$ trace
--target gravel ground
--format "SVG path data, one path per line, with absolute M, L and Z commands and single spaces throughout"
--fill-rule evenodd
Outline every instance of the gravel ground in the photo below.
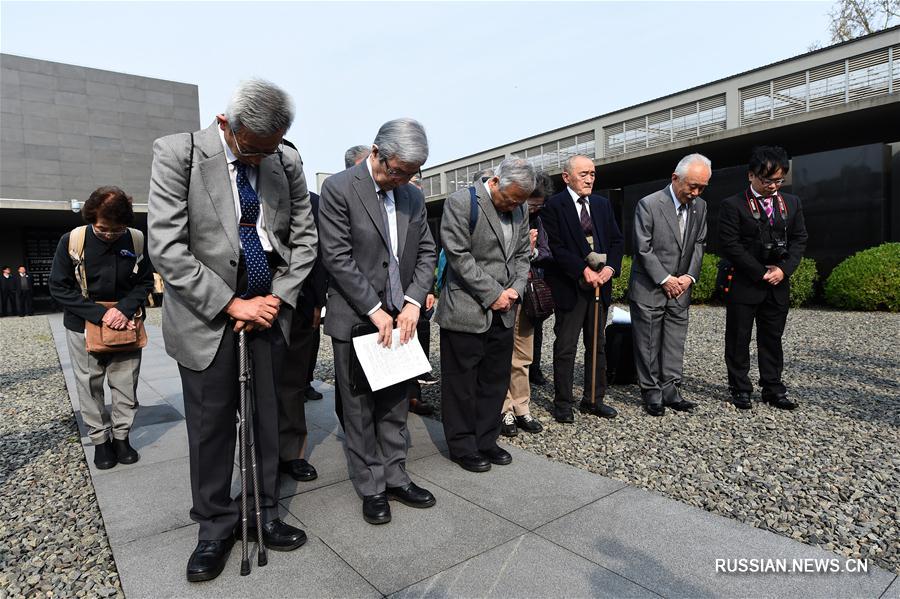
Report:
M 0 345 L 4 359 L 0 372 L 0 597 L 124 597 L 97 503 L 49 326 L 44 316 L 0 319 Z
M 900 314 L 791 310 L 785 340 L 785 378 L 791 396 L 800 402 L 800 408 L 788 413 L 760 403 L 747 413 L 722 400 L 728 396 L 724 358 L 724 307 L 694 306 L 686 348 L 683 396 L 699 404 L 690 415 L 669 410 L 664 418 L 651 418 L 642 411 L 638 386 L 612 386 L 607 401 L 619 411 L 619 417 L 611 421 L 576 414 L 575 426 L 558 424 L 551 417 L 553 386 L 532 387 L 532 413 L 546 425 L 543 434 L 521 433 L 509 442 L 534 453 L 654 491 L 694 506 L 848 557 L 865 558 L 900 575 L 900 359 L 896 350 L 900 339 Z M 329 341 L 322 344 L 317 376 L 333 383 Z M 545 324 L 543 372 L 552 377 L 552 319 Z M 423 388 L 423 400 L 439 408 L 440 385 Z M 431 362 L 439 375 L 438 330 L 433 324 Z M 575 380 L 580 383 L 584 372 L 577 366 Z M 751 379 L 759 378 L 754 364 Z M 574 394 L 580 398 L 580 384 Z

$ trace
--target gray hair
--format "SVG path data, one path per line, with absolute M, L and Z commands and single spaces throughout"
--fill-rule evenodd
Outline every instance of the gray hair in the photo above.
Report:
M 386 122 L 380 128 L 373 143 L 378 148 L 380 156 L 385 160 L 394 159 L 406 164 L 421 166 L 427 159 L 429 151 L 427 138 L 423 126 L 416 120 L 409 118 L 401 118 Z
M 675 168 L 674 173 L 680 179 L 684 177 L 687 173 L 689 166 L 694 163 L 699 162 L 705 165 L 709 169 L 710 173 L 712 172 L 711 161 L 700 153 L 694 153 L 686 156 L 679 161 Z
M 576 159 L 582 158 L 588 160 L 593 166 L 593 160 L 591 157 L 581 154 L 577 154 L 572 156 L 567 159 L 563 168 L 563 171 L 570 175 L 574 175 L 574 163 Z
M 503 160 L 495 170 L 494 176 L 499 179 L 499 189 L 504 190 L 514 184 L 518 185 L 525 193 L 530 194 L 534 191 L 536 184 L 536 174 L 533 165 L 527 160 L 514 156 L 509 156 Z
M 494 176 L 494 170 L 491 168 L 487 168 L 478 172 L 473 176 L 472 183 L 477 183 L 481 182 L 485 178 L 490 178 Z
M 362 145 L 356 145 L 347 150 L 344 155 L 345 168 L 350 168 L 369 155 L 370 151 L 370 146 Z
M 283 90 L 270 82 L 260 79 L 250 79 L 240 83 L 228 104 L 225 114 L 231 129 L 236 132 L 244 126 L 258 136 L 269 136 L 288 130 L 294 118 L 294 107 L 290 96 Z

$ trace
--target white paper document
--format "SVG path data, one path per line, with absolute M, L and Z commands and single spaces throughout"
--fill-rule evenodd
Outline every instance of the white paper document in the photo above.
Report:
M 610 316 L 609 319 L 611 323 L 616 324 L 630 324 L 631 321 L 630 312 L 626 310 L 614 306 L 610 312 Z
M 394 328 L 391 347 L 387 348 L 378 344 L 378 333 L 359 336 L 352 339 L 355 352 L 372 390 L 376 391 L 431 371 L 431 366 L 414 331 L 412 338 L 404 345 L 400 344 L 400 329 Z

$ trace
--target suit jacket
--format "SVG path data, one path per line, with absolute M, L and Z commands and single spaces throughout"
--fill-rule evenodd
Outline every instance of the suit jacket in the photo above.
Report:
M 355 166 L 329 177 L 322 186 L 319 216 L 320 255 L 329 279 L 325 333 L 339 340 L 349 341 L 354 324 L 370 323 L 367 313 L 383 300 L 388 279 L 389 253 L 389 233 L 385 229 L 374 182 L 364 161 Z M 398 245 L 397 250 L 401 283 L 405 295 L 419 303 L 424 310 L 426 296 L 433 284 L 436 261 L 435 245 L 428 226 L 423 193 L 411 183 L 393 189 L 396 212 Z
M 326 271 L 322 265 L 320 256 L 318 251 L 315 261 L 308 277 L 303 281 L 296 311 L 308 319 L 312 319 L 314 308 L 325 306 L 328 279 Z M 317 230 L 319 225 L 318 215 L 319 209 L 319 196 L 310 191 L 310 201 L 312 213 Z
M 763 301 L 770 289 L 778 303 L 785 305 L 789 303 L 790 285 L 789 278 L 799 265 L 805 251 L 808 238 L 800 199 L 796 195 L 780 193 L 784 200 L 787 214 L 786 222 L 782 217 L 776 201 L 774 208 L 775 227 L 782 231 L 786 226 L 789 256 L 776 264 L 785 273 L 785 279 L 774 287 L 761 279 L 766 272 L 759 227 L 761 222 L 754 219 L 747 203 L 745 190 L 724 200 L 720 209 L 719 226 L 719 245 L 721 256 L 736 268 L 727 298 L 727 302 L 744 303 L 758 303 Z M 766 220 L 763 212 L 762 221 Z
M 443 328 L 459 332 L 480 333 L 487 331 L 492 323 L 493 314 L 490 307 L 505 289 L 515 289 L 520 299 L 524 294 L 530 263 L 529 221 L 526 206 L 519 206 L 511 212 L 511 220 L 513 241 L 509 243 L 503 235 L 499 216 L 482 181 L 475 185 L 479 215 L 474 229 L 470 235 L 471 196 L 468 188 L 459 190 L 448 197 L 444 205 L 440 234 L 448 265 L 446 282 L 436 309 L 436 322 Z M 503 326 L 509 328 L 515 325 L 516 310 L 509 310 L 501 315 Z
M 13 276 L 16 281 L 16 294 L 18 295 L 24 292 L 33 292 L 34 288 L 34 279 L 30 273 L 26 273 L 25 277 L 28 282 L 28 288 L 23 290 L 22 285 L 22 277 L 17 271 Z
M 646 305 L 656 307 L 664 306 L 670 301 L 685 308 L 690 305 L 690 297 L 693 285 L 684 293 L 674 300 L 669 300 L 659 283 L 668 275 L 677 276 L 687 274 L 699 281 L 707 233 L 706 202 L 701 198 L 695 198 L 688 209 L 687 230 L 682 241 L 674 202 L 668 186 L 662 190 L 646 196 L 639 201 L 635 209 L 633 237 L 634 256 L 629 283 L 628 295 L 630 300 Z
M 182 365 L 193 370 L 203 370 L 211 364 L 228 321 L 224 308 L 236 294 L 240 245 L 232 187 L 217 122 L 194 134 L 195 146 L 192 157 L 190 136 L 186 133 L 172 135 L 155 140 L 148 208 L 148 253 L 165 282 L 162 325 L 167 352 Z M 295 149 L 286 146 L 283 154 L 265 157 L 258 167 L 257 190 L 276 263 L 273 268 L 272 292 L 290 307 L 295 307 L 300 288 L 315 260 L 317 240 L 301 158 Z M 280 310 L 278 320 L 283 334 L 289 335 L 291 310 Z
M 0 289 L 4 294 L 8 293 L 12 295 L 16 293 L 18 284 L 14 277 L 18 277 L 18 273 L 14 273 L 16 274 L 12 274 L 7 278 L 0 275 Z
M 615 219 L 610 201 L 605 197 L 592 194 L 589 198 L 589 208 L 595 231 L 594 248 L 590 248 L 581 227 L 580 216 L 567 188 L 549 199 L 541 211 L 541 220 L 546 230 L 553 259 L 553 263 L 545 268 L 545 279 L 550 286 L 556 307 L 561 310 L 568 311 L 574 309 L 577 293 L 594 295 L 592 291 L 580 289 L 578 282 L 582 279 L 587 255 L 592 251 L 607 254 L 607 265 L 614 269 L 616 277 L 620 274 L 624 243 L 624 239 Z M 610 305 L 612 284 L 610 280 L 600 288 L 602 300 L 606 306 Z

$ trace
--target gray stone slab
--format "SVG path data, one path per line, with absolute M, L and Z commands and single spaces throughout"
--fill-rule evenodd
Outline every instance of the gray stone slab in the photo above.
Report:
M 836 555 L 745 524 L 709 513 L 643 490 L 628 487 L 535 530 L 538 534 L 614 572 L 665 596 L 729 596 L 808 597 L 860 596 L 877 597 L 886 589 L 894 575 L 871 567 L 868 574 L 840 573 L 826 575 L 806 572 L 774 573 L 717 573 L 716 560 L 753 559 L 767 560 L 786 559 L 789 568 L 794 558 L 835 559 L 843 563 Z
M 410 433 L 411 443 L 408 454 L 408 460 L 412 461 L 437 454 L 442 451 L 447 451 L 447 445 L 444 434 L 442 423 L 432 418 L 424 417 L 410 413 L 407 420 L 407 425 Z
M 532 533 L 527 533 L 390 596 L 397 599 L 459 597 L 557 597 L 658 597 L 654 593 L 616 574 L 566 550 Z
M 895 599 L 900 598 L 900 576 L 895 576 L 894 580 L 889 587 L 879 599 Z
M 588 504 L 625 486 L 624 483 L 569 466 L 553 462 L 520 449 L 506 446 L 513 456 L 512 464 L 505 466 L 494 466 L 487 473 L 472 473 L 464 470 L 444 455 L 439 454 L 409 463 L 410 471 L 451 490 L 456 494 L 530 530 Z
M 318 474 L 317 479 L 307 482 L 298 482 L 286 474 L 282 474 L 280 494 L 282 498 L 287 498 L 300 493 L 304 493 L 345 480 L 349 478 L 343 444 L 340 439 L 319 428 L 309 427 L 306 458 L 316 469 Z M 303 514 L 297 515 L 302 518 Z
M 136 464 L 128 465 L 118 465 L 111 469 L 105 470 L 97 470 L 93 463 L 93 450 L 89 437 L 82 433 L 81 442 L 84 447 L 91 476 L 105 476 L 119 473 L 126 470 L 140 469 L 148 465 L 188 457 L 188 446 L 186 428 L 183 421 L 177 421 L 141 426 L 135 426 L 131 431 L 129 436 L 130 444 L 140 453 L 140 459 Z M 184 477 L 189 474 L 185 470 Z
M 416 476 L 414 481 L 430 489 L 437 497 L 437 505 L 429 509 L 416 509 L 391 501 L 392 521 L 388 524 L 374 527 L 363 520 L 361 510 L 362 502 L 348 481 L 295 496 L 285 503 L 291 513 L 299 516 L 313 533 L 319 536 L 351 566 L 382 593 L 392 593 L 435 574 L 522 534 L 523 529 L 478 507 L 435 485 L 426 483 Z
M 132 542 L 117 548 L 115 552 L 116 563 L 125 594 L 129 599 L 213 597 L 217 598 L 280 597 L 379 597 L 377 591 L 353 570 L 320 539 L 311 536 L 304 546 L 292 552 L 268 552 L 268 564 L 264 567 L 258 567 L 255 560 L 255 544 L 250 546 L 253 553 L 252 570 L 248 576 L 240 576 L 240 543 L 235 544 L 225 568 L 217 579 L 202 583 L 187 583 L 185 576 L 186 563 L 197 542 L 197 526 L 189 526 Z M 285 519 L 288 523 L 302 527 L 301 523 L 291 516 L 286 514 Z
M 190 524 L 189 511 L 192 505 L 187 457 L 158 463 L 139 466 L 140 462 L 132 467 L 119 465 L 106 474 L 92 478 L 111 547 L 115 549 L 124 543 Z

